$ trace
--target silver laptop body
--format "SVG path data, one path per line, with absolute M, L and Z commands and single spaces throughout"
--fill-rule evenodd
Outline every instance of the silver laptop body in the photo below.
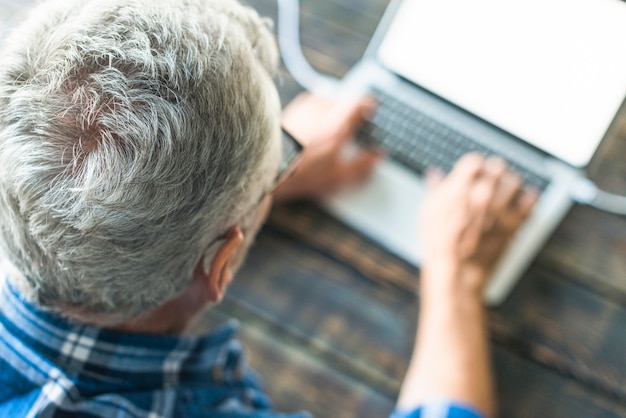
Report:
M 547 184 L 532 214 L 516 236 L 495 270 L 485 292 L 485 300 L 490 306 L 502 303 L 572 205 L 571 192 L 584 176 L 583 169 L 595 151 L 602 137 L 589 141 L 586 153 L 568 154 L 569 163 L 540 148 L 544 145 L 541 138 L 531 144 L 491 120 L 488 109 L 478 117 L 472 109 L 468 110 L 451 94 L 444 92 L 446 98 L 413 80 L 413 75 L 399 74 L 405 59 L 388 46 L 390 33 L 397 30 L 398 20 L 404 19 L 405 32 L 410 14 L 419 11 L 436 14 L 432 9 L 455 6 L 448 11 L 458 19 L 460 1 L 484 8 L 483 12 L 492 13 L 491 19 L 497 22 L 507 19 L 498 15 L 498 5 L 509 3 L 524 6 L 525 2 L 510 0 L 478 0 L 472 3 L 465 0 L 393 0 L 378 28 L 362 61 L 351 70 L 342 83 L 346 95 L 359 96 L 366 92 L 378 91 L 398 102 L 421 113 L 491 149 L 515 164 L 530 166 L 547 179 Z M 370 237 L 400 257 L 419 267 L 423 255 L 418 219 L 420 205 L 425 189 L 423 176 L 395 159 L 389 157 L 378 166 L 371 180 L 363 187 L 329 200 L 325 204 L 328 210 L 346 223 Z M 573 19 L 581 19 L 592 2 L 604 4 L 598 13 L 615 15 L 616 10 L 626 27 L 626 6 L 618 0 L 575 0 Z M 608 103 L 603 111 L 605 120 L 595 124 L 603 128 L 602 136 L 608 129 L 626 94 L 626 75 L 614 87 L 620 91 L 611 98 L 619 97 L 619 104 Z M 556 13 L 568 3 L 561 0 L 528 0 L 540 8 L 553 1 L 555 9 L 544 14 Z M 395 54 L 401 65 L 384 63 L 386 54 Z M 573 150 L 584 148 L 583 143 L 559 144 L 549 146 L 566 146 Z M 411 44 L 421 40 L 405 42 L 406 55 L 413 54 Z M 417 20 L 428 26 L 431 16 L 421 15 Z M 619 60 L 616 71 L 626 70 L 626 60 Z M 526 123 L 522 120 L 520 125 L 523 130 L 534 122 Z M 432 19 L 443 16 L 443 8 Z M 459 19 L 458 23 L 462 26 L 468 23 Z M 444 78 L 442 86 L 449 85 Z M 434 71 L 435 80 L 440 75 Z M 620 39 L 626 39 L 626 31 Z M 432 26 L 436 32 L 439 26 Z M 589 98 L 596 101 L 605 99 Z M 558 35 L 558 24 L 555 29 Z

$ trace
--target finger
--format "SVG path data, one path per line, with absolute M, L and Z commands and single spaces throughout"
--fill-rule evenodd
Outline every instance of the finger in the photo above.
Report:
M 484 162 L 484 157 L 476 153 L 465 154 L 458 162 L 448 176 L 446 180 L 448 183 L 453 185 L 459 189 L 469 190 L 470 185 L 474 182 L 482 170 Z
M 506 165 L 503 160 L 496 157 L 491 157 L 485 160 L 481 173 L 469 191 L 469 206 L 471 217 L 471 221 L 467 228 L 469 232 L 480 235 L 490 231 L 498 224 L 500 213 L 494 212 L 494 200 L 498 191 L 501 179 L 506 170 Z
M 483 170 L 480 177 L 479 184 L 481 188 L 482 197 L 481 204 L 487 205 L 486 208 L 491 214 L 497 216 L 498 214 L 495 210 L 495 208 L 498 203 L 498 193 L 502 186 L 501 180 L 507 172 L 507 166 L 504 160 L 498 157 L 488 157 L 483 165 Z
M 309 92 L 304 92 L 295 97 L 283 110 L 281 120 L 283 124 L 290 124 L 294 121 L 309 120 L 313 117 L 316 121 L 323 120 L 337 102 L 334 100 L 324 97 L 315 95 Z
M 460 215 L 458 222 L 463 225 L 462 238 L 460 241 L 465 251 L 471 252 L 479 241 L 486 212 L 485 210 L 481 210 L 474 207 L 471 195 L 475 188 L 475 184 L 482 170 L 484 162 L 484 158 L 480 155 L 476 153 L 471 153 L 464 156 L 458 161 L 453 169 L 443 182 L 447 188 L 447 192 L 454 196 L 459 196 L 458 202 L 465 207 L 456 212 Z
M 330 104 L 323 105 L 323 100 L 310 93 L 306 92 L 300 94 L 289 103 L 282 112 L 281 120 L 281 124 L 289 131 L 296 133 L 308 132 L 316 126 L 311 119 L 316 119 L 323 118 L 330 107 Z M 301 136 L 307 137 L 306 134 Z
M 362 123 L 366 119 L 375 111 L 376 103 L 372 97 L 363 97 L 357 101 L 345 102 L 338 102 L 333 108 L 331 117 L 335 135 L 338 140 L 335 145 L 337 147 L 343 146 L 353 135 Z
M 381 152 L 370 150 L 364 150 L 350 160 L 342 162 L 339 168 L 339 177 L 344 185 L 350 185 L 362 182 L 370 176 L 377 163 L 381 160 L 382 156 Z
M 426 170 L 425 175 L 427 189 L 434 189 L 442 183 L 445 178 L 444 172 L 437 168 L 430 168 Z
M 507 165 L 505 161 L 499 157 L 493 156 L 486 159 L 483 166 L 484 175 L 491 176 L 495 178 L 499 178 L 503 176 L 507 171 Z
M 295 103 L 308 106 L 312 108 L 319 109 L 325 109 L 330 110 L 336 103 L 337 105 L 337 100 L 324 96 L 317 95 L 313 93 L 309 92 L 303 92 L 298 95 L 291 103 Z
M 501 215 L 503 209 L 508 209 L 508 204 L 518 190 L 514 190 L 516 176 L 512 173 L 508 171 L 507 165 L 505 161 L 498 157 L 490 157 L 485 162 L 482 176 L 490 178 L 490 186 L 492 187 L 489 205 L 489 210 L 496 217 Z
M 539 192 L 533 189 L 533 190 L 524 191 L 519 197 L 517 203 L 517 211 L 522 220 L 528 217 L 539 197 Z
M 312 93 L 308 92 L 303 92 L 299 94 L 295 97 L 295 98 L 291 100 L 290 105 L 292 104 L 301 105 L 304 103 L 310 102 L 313 100 L 314 96 Z
M 295 97 L 284 109 L 282 113 L 282 119 L 285 120 L 290 118 L 294 112 L 302 111 L 301 109 L 305 108 L 307 109 L 314 104 L 315 100 L 314 96 L 308 92 L 304 92 Z
M 513 233 L 525 220 L 529 215 L 539 197 L 539 193 L 535 191 L 519 191 L 512 200 L 507 211 L 503 211 L 500 220 L 501 226 L 510 233 Z
M 499 183 L 499 187 L 492 203 L 493 212 L 500 213 L 509 210 L 516 210 L 517 199 L 520 194 L 522 185 L 523 185 L 521 178 L 515 173 L 508 171 L 502 177 Z
M 470 200 L 473 204 L 475 209 L 486 212 L 493 210 L 493 204 L 497 191 L 500 186 L 500 181 L 507 169 L 506 164 L 503 160 L 497 157 L 489 157 L 483 162 L 480 174 L 471 191 Z

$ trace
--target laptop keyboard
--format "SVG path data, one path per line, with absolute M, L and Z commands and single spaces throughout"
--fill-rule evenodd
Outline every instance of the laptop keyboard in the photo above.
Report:
M 518 153 L 509 156 L 502 147 L 496 151 L 451 128 L 397 99 L 381 91 L 373 91 L 374 96 L 378 99 L 378 109 L 372 120 L 364 125 L 357 136 L 357 141 L 366 146 L 373 146 L 383 151 L 390 157 L 410 170 L 422 174 L 429 168 L 438 168 L 448 173 L 460 157 L 469 152 L 477 152 L 485 156 L 497 155 L 506 160 L 512 170 L 520 175 L 526 184 L 543 191 L 549 183 L 549 179 L 542 175 L 540 170 L 530 168 L 541 166 L 531 157 L 521 162 Z

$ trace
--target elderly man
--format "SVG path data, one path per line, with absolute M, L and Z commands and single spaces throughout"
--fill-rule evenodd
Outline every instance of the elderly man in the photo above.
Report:
M 233 0 L 58 0 L 41 4 L 7 41 L 0 68 L 0 237 L 3 271 L 0 307 L 0 416 L 195 417 L 277 417 L 254 375 L 244 365 L 233 327 L 228 326 L 205 336 L 180 336 L 192 318 L 206 306 L 219 303 L 267 213 L 273 198 L 317 197 L 365 178 L 380 156 L 367 150 L 346 162 L 340 149 L 373 106 L 367 99 L 349 105 L 303 95 L 286 109 L 282 124 L 306 146 L 297 173 L 285 181 L 298 159 L 299 145 L 289 134 L 281 135 L 280 106 L 271 78 L 277 62 L 276 47 L 263 19 Z M 486 278 L 502 248 L 533 205 L 534 196 L 520 191 L 520 182 L 500 161 L 472 155 L 465 157 L 447 178 L 433 174 L 431 194 L 423 215 L 429 239 L 421 281 L 423 300 L 416 350 L 394 416 L 416 416 L 435 407 L 442 416 L 473 416 L 494 414 L 484 314 L 480 294 Z

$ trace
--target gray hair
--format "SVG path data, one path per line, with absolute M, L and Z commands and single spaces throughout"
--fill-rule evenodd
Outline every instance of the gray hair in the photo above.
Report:
M 40 5 L 23 24 L 14 31 L 0 57 L 0 246 L 6 259 L 21 273 L 11 281 L 31 302 L 54 311 L 71 307 L 111 325 L 155 308 L 188 286 L 195 266 L 211 242 L 235 223 L 259 196 L 269 176 L 259 174 L 269 169 L 267 154 L 278 134 L 278 100 L 270 78 L 276 67 L 277 51 L 267 23 L 249 8 L 227 0 L 57 0 Z

